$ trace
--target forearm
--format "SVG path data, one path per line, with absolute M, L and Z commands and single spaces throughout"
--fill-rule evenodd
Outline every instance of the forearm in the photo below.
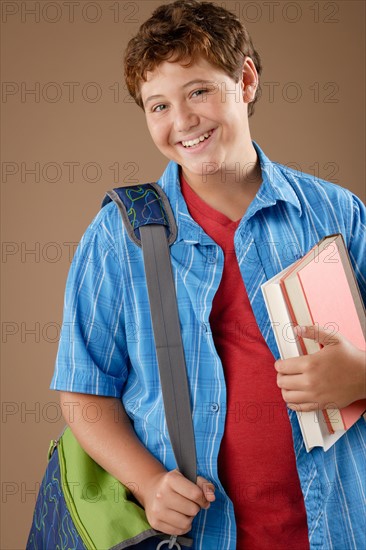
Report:
M 123 484 L 130 487 L 138 501 L 145 507 L 144 491 L 153 477 L 166 471 L 162 464 L 144 447 L 137 437 L 129 419 L 120 400 L 115 398 L 76 393 L 61 392 L 60 399 L 61 407 L 66 421 L 77 439 L 86 452 L 100 465 Z

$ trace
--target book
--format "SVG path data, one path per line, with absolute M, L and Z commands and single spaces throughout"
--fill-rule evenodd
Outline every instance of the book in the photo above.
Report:
M 332 329 L 333 333 L 340 332 L 358 348 L 365 350 L 365 310 L 345 244 L 341 235 L 335 234 L 324 238 L 302 258 L 262 285 L 262 291 L 274 332 L 275 337 L 282 359 L 319 351 L 322 347 L 317 341 L 297 337 L 293 329 L 297 325 L 317 325 Z M 356 422 L 366 409 L 366 400 L 360 400 L 342 409 L 334 408 L 309 413 L 301 412 L 297 413 L 305 445 L 308 451 L 315 446 L 322 446 L 326 451 Z
M 301 261 L 296 263 L 279 281 L 293 321 L 300 325 L 311 325 L 315 324 L 331 329 L 333 334 L 340 332 L 358 348 L 365 350 L 365 314 L 362 301 L 342 235 L 338 234 L 325 238 L 308 253 Z M 330 407 L 323 412 L 332 430 L 346 430 L 353 424 L 366 409 L 366 401 L 358 401 L 343 409 Z M 312 353 L 321 349 L 321 345 L 313 340 L 300 338 L 300 344 L 304 353 Z

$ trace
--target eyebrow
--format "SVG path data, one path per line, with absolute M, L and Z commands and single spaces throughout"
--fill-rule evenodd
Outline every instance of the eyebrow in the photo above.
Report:
M 212 84 L 212 80 L 199 79 L 195 79 L 190 81 L 183 85 L 183 89 L 195 84 Z M 164 98 L 164 94 L 156 94 L 158 95 L 153 95 L 148 97 L 144 103 L 145 107 L 150 101 L 155 100 L 160 98 Z

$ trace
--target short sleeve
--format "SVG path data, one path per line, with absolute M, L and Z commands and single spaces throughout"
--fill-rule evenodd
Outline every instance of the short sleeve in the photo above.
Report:
M 106 206 L 93 221 L 84 234 L 75 253 L 67 279 L 65 294 L 63 320 L 54 374 L 51 383 L 51 389 L 107 396 L 120 397 L 128 372 L 128 359 L 125 335 L 123 309 L 123 288 L 120 261 L 117 255 L 111 232 L 104 221 Z

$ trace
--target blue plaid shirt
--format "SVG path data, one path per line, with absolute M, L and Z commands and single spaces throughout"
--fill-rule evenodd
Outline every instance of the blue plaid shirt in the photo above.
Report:
M 50 388 L 121 398 L 139 439 L 169 470 L 177 467 L 169 441 L 163 409 L 141 250 L 128 239 L 116 204 L 110 203 L 100 211 L 86 231 L 75 254 L 67 280 L 63 324 L 54 375 Z M 190 216 L 180 189 L 178 165 L 170 161 L 159 183 L 169 198 L 178 226 L 177 240 L 170 248 L 191 394 L 199 474 L 216 484 L 216 500 L 208 510 L 201 510 L 194 521 L 191 533 L 195 550 L 236 550 L 236 530 L 233 506 L 219 481 L 217 459 L 225 425 L 226 391 L 223 367 L 215 348 L 209 322 L 213 298 L 219 286 L 224 264 L 223 251 Z M 365 210 L 360 200 L 343 188 L 270 161 L 254 142 L 261 163 L 263 183 L 237 228 L 234 243 L 239 266 L 258 325 L 275 358 L 279 355 L 259 286 L 305 253 L 324 236 L 339 232 L 344 236 L 362 293 L 366 295 L 365 272 Z M 366 424 L 362 417 L 326 454 L 320 447 L 306 453 L 295 412 L 288 410 L 292 430 L 295 456 L 306 508 L 311 549 L 365 550 L 366 546 L 365 534 Z

